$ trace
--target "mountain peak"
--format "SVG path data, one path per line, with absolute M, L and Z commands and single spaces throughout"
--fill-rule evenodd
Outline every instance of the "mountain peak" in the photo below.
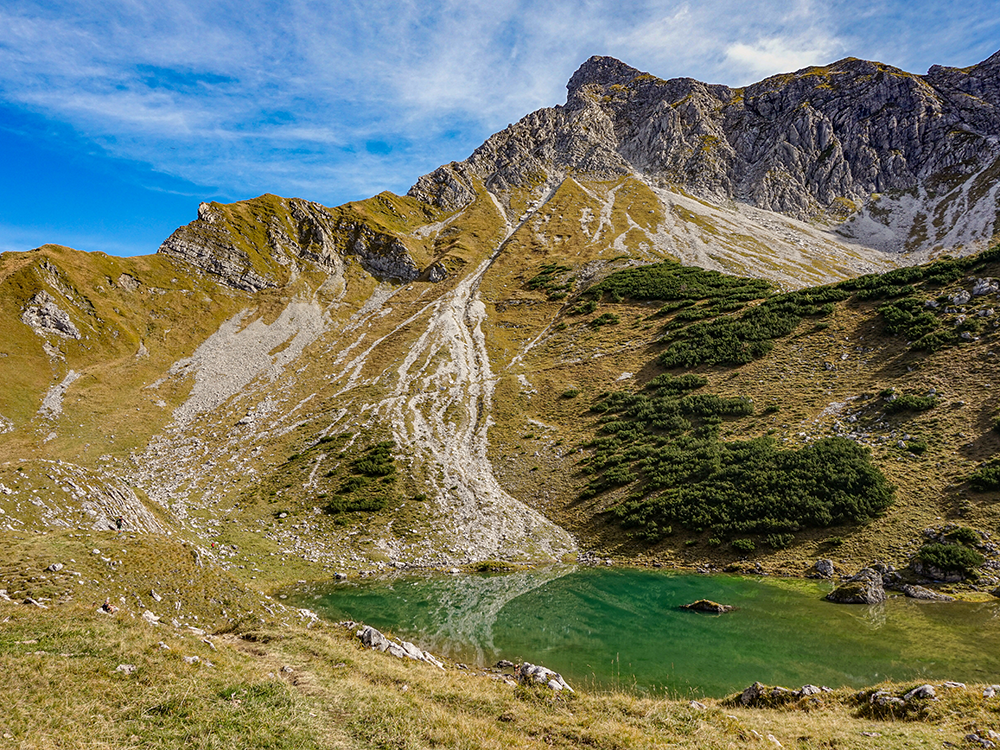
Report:
M 591 57 L 580 66 L 570 79 L 567 85 L 570 98 L 584 86 L 594 84 L 605 86 L 613 84 L 625 84 L 640 75 L 648 75 L 612 57 L 595 55 Z

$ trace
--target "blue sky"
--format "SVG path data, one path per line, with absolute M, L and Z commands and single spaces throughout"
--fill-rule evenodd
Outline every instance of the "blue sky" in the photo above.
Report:
M 462 159 L 491 134 L 536 108 L 562 103 L 570 74 L 591 54 L 608 54 L 661 77 L 685 76 L 738 86 L 776 73 L 851 56 L 875 59 L 921 74 L 933 63 L 966 67 L 1000 50 L 1000 18 L 994 1 L 855 0 L 703 0 L 699 2 L 607 0 L 439 0 L 432 2 L 369 0 L 100 0 L 5 0 L 0 7 L 0 251 L 30 249 L 47 241 L 120 255 L 152 253 L 174 228 L 194 219 L 199 200 L 234 201 L 269 192 L 335 205 L 386 190 L 402 193 L 422 174 L 445 162 Z

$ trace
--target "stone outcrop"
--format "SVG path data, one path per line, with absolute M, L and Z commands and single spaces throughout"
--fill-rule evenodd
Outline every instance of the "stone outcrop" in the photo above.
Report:
M 824 693 L 832 692 L 829 687 L 820 687 L 809 684 L 802 686 L 798 691 L 779 686 L 767 686 L 759 682 L 755 682 L 741 693 L 731 702 L 744 707 L 765 708 L 771 708 L 789 703 L 803 698 L 815 696 Z
M 560 691 L 565 690 L 572 693 L 573 689 L 565 682 L 561 675 L 545 667 L 524 662 L 516 668 L 516 676 L 520 682 L 528 684 L 540 684 L 545 685 L 554 691 Z
M 825 578 L 832 578 L 835 573 L 835 567 L 832 561 L 828 559 L 818 559 L 814 565 L 814 576 Z
M 341 274 L 346 256 L 355 256 L 364 269 L 380 280 L 406 282 L 418 279 L 422 275 L 401 238 L 376 228 L 346 207 L 331 209 L 309 201 L 267 195 L 248 201 L 228 205 L 200 203 L 197 220 L 176 230 L 161 246 L 158 252 L 197 267 L 235 288 L 251 292 L 282 285 L 292 277 L 300 266 L 311 264 L 330 274 Z
M 67 312 L 58 306 L 53 298 L 45 290 L 41 290 L 36 293 L 25 307 L 21 316 L 21 321 L 32 328 L 39 335 L 43 336 L 52 334 L 65 338 L 80 339 L 81 335 Z
M 905 596 L 921 600 L 949 602 L 956 601 L 954 597 L 931 590 L 921 586 L 907 584 L 903 584 L 898 588 Z
M 842 226 L 848 236 L 894 235 L 885 249 L 902 250 L 911 229 L 923 228 L 927 248 L 953 228 L 927 220 L 940 218 L 953 225 L 952 204 L 963 203 L 967 215 L 979 204 L 984 207 L 973 232 L 980 242 L 990 242 L 996 221 L 997 178 L 1000 174 L 1000 77 L 1000 52 L 980 64 L 963 70 L 935 66 L 925 75 L 915 75 L 887 65 L 852 58 L 773 77 L 739 90 L 685 78 L 663 80 L 608 57 L 590 57 L 569 80 L 566 105 L 538 110 L 490 138 L 465 161 L 447 164 L 418 180 L 408 194 L 451 211 L 471 202 L 480 183 L 502 198 L 512 189 L 558 181 L 569 174 L 607 180 L 634 172 L 653 184 L 681 186 L 713 201 L 737 200 L 801 219 L 821 219 L 837 225 L 853 215 L 857 220 Z M 964 241 L 971 241 L 973 228 L 965 227 Z
M 406 641 L 393 641 L 376 629 L 370 626 L 365 626 L 356 633 L 362 644 L 372 649 L 385 652 L 398 658 L 405 658 L 428 663 L 443 669 L 443 664 L 431 654 Z
M 860 604 L 876 604 L 885 601 L 887 597 L 883 585 L 882 575 L 876 570 L 872 568 L 864 568 L 855 575 L 847 579 L 825 598 L 829 601 L 837 603 Z

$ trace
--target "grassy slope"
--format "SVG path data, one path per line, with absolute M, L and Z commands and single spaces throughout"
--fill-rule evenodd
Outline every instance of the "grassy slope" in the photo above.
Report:
M 874 716 L 853 690 L 842 690 L 772 709 L 740 707 L 723 700 L 705 700 L 705 711 L 676 698 L 639 696 L 627 690 L 555 696 L 546 689 L 516 688 L 495 680 L 481 669 L 437 668 L 364 650 L 349 630 L 309 619 L 241 586 L 221 570 L 198 566 L 182 543 L 123 535 L 70 534 L 21 537 L 3 535 L 4 549 L 11 551 L 2 575 L 19 587 L 15 600 L 30 594 L 49 609 L 0 601 L 0 698 L 7 707 L 0 722 L 0 747 L 63 748 L 160 747 L 348 748 L 655 747 L 717 748 L 772 745 L 769 734 L 788 747 L 898 748 L 957 743 L 968 733 L 1000 729 L 1000 702 L 982 698 L 982 685 L 947 691 L 910 719 Z M 139 617 L 147 606 L 168 621 L 174 588 L 184 589 L 182 626 L 148 624 Z M 121 606 L 112 617 L 95 610 L 106 595 Z M 94 544 L 113 557 L 114 567 L 89 551 Z M 68 565 L 56 575 L 43 569 L 59 559 Z M 156 585 L 164 600 L 157 604 L 145 590 Z M 901 695 L 913 684 L 879 686 Z M 136 667 L 130 675 L 116 670 L 121 663 Z M 192 588 L 185 580 L 198 578 L 207 585 Z
M 770 434 L 784 447 L 799 447 L 819 437 L 861 430 L 878 466 L 898 489 L 896 503 L 886 515 L 867 526 L 821 529 L 799 533 L 793 550 L 758 550 L 751 561 L 800 574 L 816 556 L 831 556 L 855 568 L 876 557 L 903 567 L 923 540 L 922 530 L 951 520 L 995 534 L 1000 527 L 997 493 L 973 493 L 965 481 L 974 468 L 1000 451 L 1000 436 L 992 427 L 996 408 L 991 389 L 998 376 L 992 318 L 975 318 L 976 309 L 990 310 L 995 297 L 973 298 L 968 317 L 984 322 L 974 341 L 957 343 L 935 352 L 908 349 L 906 336 L 892 335 L 878 309 L 886 300 L 851 299 L 836 304 L 831 315 L 804 319 L 791 334 L 775 340 L 773 350 L 764 357 L 738 367 L 701 365 L 691 370 L 709 378 L 708 391 L 730 397 L 748 397 L 756 405 L 753 416 L 725 421 L 720 429 L 723 440 L 740 440 Z M 677 315 L 655 316 L 660 303 L 606 298 L 592 313 L 573 314 L 580 298 L 543 302 L 545 291 L 526 288 L 532 271 L 522 272 L 520 295 L 556 316 L 556 324 L 526 358 L 523 372 L 537 393 L 528 393 L 512 378 L 505 382 L 509 401 L 495 435 L 494 458 L 514 495 L 539 494 L 541 503 L 589 543 L 628 558 L 653 559 L 684 564 L 728 564 L 744 555 L 704 544 L 708 536 L 683 531 L 653 547 L 630 538 L 601 514 L 623 495 L 612 493 L 584 502 L 576 500 L 585 481 L 577 449 L 595 436 L 600 415 L 590 411 L 599 393 L 640 387 L 664 370 L 655 360 L 668 346 L 660 337 Z M 1000 275 L 1000 265 L 993 261 L 968 269 L 952 282 L 922 286 L 916 295 L 919 303 L 971 288 L 974 277 Z M 938 391 L 939 405 L 926 412 L 889 413 L 880 392 L 892 388 L 899 394 Z M 946 302 L 935 313 L 940 331 L 954 331 L 958 316 L 944 313 Z M 621 322 L 597 328 L 593 321 L 611 311 Z M 927 442 L 926 450 L 919 454 L 898 446 L 902 442 Z

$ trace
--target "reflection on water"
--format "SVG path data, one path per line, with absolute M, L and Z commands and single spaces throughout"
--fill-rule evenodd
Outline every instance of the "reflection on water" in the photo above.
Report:
M 357 619 L 405 637 L 428 650 L 465 661 L 488 664 L 499 658 L 525 659 L 560 671 L 571 681 L 607 686 L 626 683 L 643 690 L 665 688 L 674 692 L 718 696 L 740 689 L 756 680 L 772 684 L 869 685 L 884 679 L 953 679 L 968 682 L 1000 682 L 1000 603 L 922 603 L 899 597 L 873 607 L 831 604 L 822 600 L 830 585 L 812 581 L 671 574 L 638 570 L 578 569 L 562 567 L 500 575 L 401 578 L 383 582 L 330 584 L 292 591 L 293 598 L 330 619 Z M 737 611 L 717 617 L 680 610 L 678 606 L 703 597 L 737 606 Z

